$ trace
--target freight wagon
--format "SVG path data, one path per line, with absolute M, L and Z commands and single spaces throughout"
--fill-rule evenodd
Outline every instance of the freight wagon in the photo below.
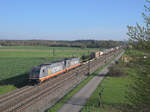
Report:
M 103 52 L 102 51 L 98 51 L 96 52 L 92 52 L 91 55 L 92 58 L 98 58 L 103 55 Z

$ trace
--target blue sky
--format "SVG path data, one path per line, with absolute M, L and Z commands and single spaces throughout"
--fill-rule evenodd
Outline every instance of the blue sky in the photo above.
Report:
M 58 40 L 70 40 L 85 39 L 108 40 L 122 40 L 127 39 L 126 33 L 127 31 L 126 25 L 135 25 L 136 22 L 143 23 L 143 19 L 142 18 L 141 13 L 144 12 L 144 8 L 145 0 L 0 0 L 0 39 L 35 39 Z

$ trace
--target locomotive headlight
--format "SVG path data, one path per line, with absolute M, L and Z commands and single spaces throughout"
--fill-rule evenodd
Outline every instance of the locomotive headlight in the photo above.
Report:
M 49 68 L 48 70 L 48 74 L 51 74 L 51 70 Z
M 70 66 L 72 66 L 72 62 L 70 62 Z
M 36 74 L 33 74 L 32 77 L 35 78 L 36 78 Z

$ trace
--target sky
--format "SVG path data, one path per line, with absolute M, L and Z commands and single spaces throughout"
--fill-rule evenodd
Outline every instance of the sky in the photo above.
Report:
M 141 13 L 144 12 L 144 8 L 145 0 L 0 0 L 0 40 L 4 39 L 11 40 L 28 40 L 32 39 L 51 40 L 84 40 L 88 39 L 101 40 L 122 40 L 127 39 L 127 25 L 134 25 L 138 22 L 143 25 L 143 19 Z

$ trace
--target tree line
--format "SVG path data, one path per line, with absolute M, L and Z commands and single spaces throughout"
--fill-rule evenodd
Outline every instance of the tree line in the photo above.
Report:
M 3 46 L 44 46 L 59 47 L 74 47 L 87 48 L 85 47 L 90 48 L 109 48 L 114 47 L 120 45 L 124 44 L 123 43 L 123 41 L 119 41 L 105 40 L 82 40 L 68 41 L 64 41 L 48 40 L 0 40 L 0 45 Z

